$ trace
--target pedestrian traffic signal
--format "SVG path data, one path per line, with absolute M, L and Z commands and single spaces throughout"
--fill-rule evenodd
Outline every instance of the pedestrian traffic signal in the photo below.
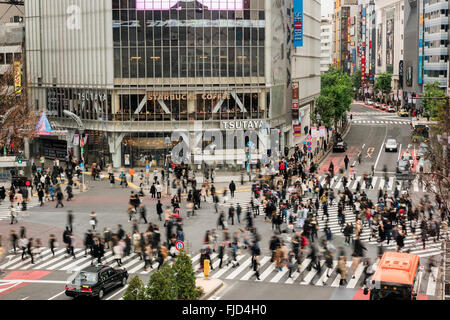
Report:
M 19 155 L 19 157 L 17 157 L 17 161 L 19 165 L 20 164 L 22 163 L 22 159 Z

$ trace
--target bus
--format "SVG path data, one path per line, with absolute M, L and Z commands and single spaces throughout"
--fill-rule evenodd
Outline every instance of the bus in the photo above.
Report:
M 417 255 L 399 252 L 385 252 L 382 257 L 372 278 L 370 289 L 365 287 L 364 292 L 365 296 L 370 293 L 370 300 L 416 300 L 420 285 L 419 269 L 420 259 Z

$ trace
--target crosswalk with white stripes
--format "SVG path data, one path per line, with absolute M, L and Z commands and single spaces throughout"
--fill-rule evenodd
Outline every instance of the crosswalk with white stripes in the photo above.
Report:
M 8 199 L 5 199 L 0 205 L 0 221 L 8 219 L 10 219 L 10 203 Z M 27 204 L 27 210 L 29 210 L 34 207 L 39 206 L 39 202 L 38 199 L 33 197 Z M 17 203 L 14 203 L 19 219 L 22 212 L 21 210 L 22 207 L 17 206 Z
M 211 257 L 212 268 L 209 277 L 215 279 L 242 281 L 264 282 L 289 285 L 322 286 L 340 287 L 340 275 L 336 272 L 337 260 L 333 262 L 333 267 L 329 269 L 324 265 L 324 260 L 320 260 L 321 270 L 310 267 L 311 260 L 307 258 L 303 260 L 298 268 L 289 276 L 289 270 L 285 265 L 280 271 L 268 255 L 260 257 L 260 275 L 258 281 L 252 268 L 252 258 L 248 253 L 237 256 L 238 265 L 229 264 L 229 257 L 225 255 L 222 264 L 222 268 L 219 268 L 220 260 L 215 252 Z M 84 256 L 84 249 L 75 249 L 76 259 L 66 255 L 65 249 L 57 249 L 54 257 L 49 249 L 43 247 L 40 257 L 36 256 L 33 265 L 29 258 L 22 260 L 20 254 L 10 254 L 3 261 L 0 270 L 38 270 L 63 271 L 70 272 L 84 269 L 91 264 L 91 256 Z M 129 274 L 135 274 L 148 275 L 157 269 L 158 263 L 152 263 L 153 269 L 144 270 L 144 262 L 134 253 L 122 259 L 122 268 L 126 268 Z M 438 272 L 438 267 L 432 269 L 433 277 L 430 273 L 420 275 L 422 279 L 420 294 L 426 294 L 432 296 L 436 295 L 437 284 L 436 279 Z M 348 282 L 342 286 L 349 289 L 357 289 L 362 287 L 364 278 L 362 263 L 356 270 L 353 279 L 350 270 L 352 261 L 347 261 L 348 273 Z M 200 264 L 200 253 L 190 258 L 198 279 L 204 276 L 200 269 Z M 108 250 L 102 260 L 102 265 L 118 266 L 111 251 Z M 169 257 L 169 261 L 174 260 Z
M 349 113 L 353 115 L 354 116 L 360 116 L 377 115 L 386 115 L 386 113 L 381 111 L 376 111 L 374 112 L 351 112 Z
M 385 125 L 389 124 L 394 125 L 410 125 L 411 123 L 410 121 L 392 120 L 362 120 L 354 119 L 351 121 L 355 124 L 370 125 Z
M 35 196 L 36 194 L 35 193 L 27 203 L 27 210 L 26 212 L 22 211 L 22 207 L 20 206 L 15 202 L 14 203 L 16 210 L 18 218 L 19 219 L 23 214 L 27 214 L 27 212 L 31 209 L 40 205 L 39 199 Z M 9 221 L 10 217 L 10 203 L 9 198 L 7 198 L 1 203 L 0 204 L 0 221 L 8 219 Z M 80 193 L 80 189 L 76 188 L 73 188 L 73 194 L 76 195 Z M 44 197 L 44 203 L 48 202 Z M 54 203 L 56 204 L 56 197 Z M 29 193 L 30 191 L 32 189 L 29 189 Z
M 423 258 L 440 255 L 442 251 L 441 241 L 428 240 L 426 243 L 425 249 L 423 249 L 423 244 L 412 238 L 411 230 L 408 222 L 406 228 L 407 235 L 404 241 L 405 246 L 403 250 L 419 256 Z M 329 220 L 322 220 L 323 214 L 323 207 L 320 208 L 318 213 L 319 226 L 322 231 L 326 224 L 331 230 L 333 234 L 343 236 L 337 215 L 338 208 L 336 202 L 332 206 L 328 206 Z M 238 202 L 241 206 L 244 215 L 249 205 L 250 197 L 248 193 L 236 193 L 234 198 L 228 199 L 226 203 L 221 202 L 219 206 L 227 208 L 232 205 L 235 206 Z M 393 192 L 395 185 L 395 179 L 391 176 L 386 182 L 383 177 L 375 177 L 373 179 L 374 190 L 378 190 L 378 188 L 382 187 L 389 192 Z M 375 237 L 371 238 L 371 231 L 367 224 L 364 227 L 360 237 L 362 241 L 374 245 L 379 245 Z M 345 211 L 346 215 L 345 221 L 355 223 L 355 217 L 352 208 L 346 207 Z M 353 190 L 356 189 L 357 181 L 360 181 L 362 190 L 365 188 L 365 183 L 360 176 L 349 184 L 349 188 Z M 385 250 L 396 250 L 396 244 L 395 239 L 391 239 L 388 245 L 385 239 L 383 246 Z M 424 187 L 414 181 L 410 190 L 426 192 Z M 332 188 L 343 188 L 341 178 L 337 178 L 332 181 Z M 420 236 L 421 229 L 419 225 L 415 231 L 416 237 Z M 264 215 L 263 206 L 260 203 L 260 214 Z M 321 178 L 320 181 L 324 182 L 325 178 Z M 399 187 L 399 192 L 403 191 Z M 444 235 L 441 239 L 445 239 Z M 209 196 L 208 201 L 211 201 Z
M 396 187 L 400 193 L 407 190 L 400 180 L 397 184 L 395 177 L 388 177 L 386 180 L 384 176 L 373 176 L 372 181 L 373 188 L 369 189 L 377 191 L 381 188 L 389 193 L 388 194 L 393 193 Z M 250 197 L 249 192 L 236 192 L 235 197 L 231 197 L 228 193 L 227 202 L 223 204 L 223 197 L 220 203 L 221 206 L 229 207 L 231 205 L 235 206 L 238 202 L 244 209 L 249 205 Z M 347 186 L 351 191 L 355 191 L 359 182 L 362 191 L 367 191 L 363 175 L 357 175 L 354 180 L 348 178 Z M 418 178 L 415 178 L 411 183 L 409 187 L 409 192 L 418 192 L 423 193 L 427 192 L 425 184 L 420 184 Z M 331 179 L 330 187 L 335 190 L 344 190 L 343 178 L 339 176 L 336 176 Z M 324 175 L 319 177 L 320 184 L 324 185 L 326 181 L 326 176 Z M 208 202 L 212 203 L 212 197 L 207 197 Z

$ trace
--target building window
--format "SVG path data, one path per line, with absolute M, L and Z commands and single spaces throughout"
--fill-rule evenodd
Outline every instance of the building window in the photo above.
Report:
M 12 64 L 13 62 L 13 53 L 6 53 L 6 64 Z

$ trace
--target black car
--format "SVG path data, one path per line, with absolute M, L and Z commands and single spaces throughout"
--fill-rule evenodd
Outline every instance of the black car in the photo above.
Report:
M 333 148 L 333 152 L 345 152 L 347 150 L 347 146 L 346 142 L 342 141 L 340 141 L 335 143 L 334 142 Z
M 80 271 L 75 275 L 74 279 L 65 286 L 65 293 L 67 296 L 75 298 L 80 297 L 95 297 L 99 299 L 103 298 L 106 292 L 118 286 L 125 286 L 128 278 L 128 273 L 126 269 L 113 268 L 108 266 L 100 265 L 95 266 L 90 266 Z

